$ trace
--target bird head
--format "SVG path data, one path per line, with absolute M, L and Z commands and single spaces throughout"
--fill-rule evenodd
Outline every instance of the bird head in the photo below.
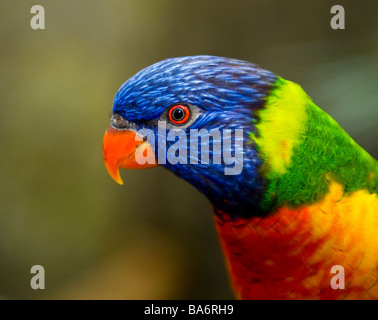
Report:
M 103 148 L 104 159 L 108 172 L 115 181 L 122 184 L 118 168 L 141 169 L 162 165 L 193 185 L 207 196 L 217 210 L 233 215 L 259 210 L 257 205 L 262 198 L 264 183 L 259 172 L 262 162 L 257 149 L 251 138 L 256 133 L 257 111 L 264 107 L 265 99 L 277 80 L 277 76 L 251 63 L 234 59 L 211 56 L 190 56 L 166 59 L 144 69 L 126 81 L 116 93 L 110 125 L 104 137 Z M 207 139 L 200 134 L 208 133 Z M 194 140 L 200 142 L 196 147 Z M 144 164 L 137 160 L 144 159 Z

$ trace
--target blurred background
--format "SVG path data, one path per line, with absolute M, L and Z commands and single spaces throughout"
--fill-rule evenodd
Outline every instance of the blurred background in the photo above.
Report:
M 300 84 L 317 104 L 333 116 L 355 140 L 374 156 L 378 156 L 377 122 L 378 114 L 378 1 L 306 1 L 254 0 L 244 1 L 186 0 L 110 0 L 20 1 L 2 0 L 0 4 L 0 137 L 0 299 L 223 299 L 232 298 L 209 204 L 206 199 L 188 184 L 162 168 L 140 171 L 123 171 L 124 187 L 119 186 L 111 180 L 104 168 L 101 149 L 103 134 L 108 124 L 113 98 L 120 85 L 140 69 L 167 57 L 201 54 L 225 56 L 248 60 Z M 30 8 L 36 4 L 44 5 L 46 15 L 46 30 L 32 30 L 30 26 Z M 337 3 L 343 5 L 346 13 L 346 30 L 330 29 L 330 8 Z M 44 266 L 46 273 L 46 290 L 32 290 L 30 286 L 30 268 L 38 264 Z

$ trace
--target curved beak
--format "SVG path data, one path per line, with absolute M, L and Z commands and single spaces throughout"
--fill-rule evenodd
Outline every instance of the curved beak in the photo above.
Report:
M 151 146 L 147 141 L 144 141 L 142 136 L 131 130 L 117 130 L 110 126 L 105 133 L 103 141 L 103 156 L 106 168 L 113 180 L 115 180 L 119 185 L 124 185 L 119 172 L 119 168 L 134 169 L 142 169 L 154 167 L 158 165 L 153 148 Z

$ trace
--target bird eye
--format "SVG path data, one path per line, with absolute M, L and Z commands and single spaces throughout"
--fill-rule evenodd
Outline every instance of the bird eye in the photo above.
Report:
M 169 120 L 174 124 L 183 124 L 188 121 L 188 120 L 190 116 L 190 111 L 188 107 L 184 105 L 176 105 L 172 107 L 171 108 L 168 113 Z

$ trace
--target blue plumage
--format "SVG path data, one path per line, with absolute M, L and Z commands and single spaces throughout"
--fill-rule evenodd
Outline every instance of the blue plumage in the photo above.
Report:
M 195 106 L 200 110 L 198 118 L 187 128 L 189 150 L 189 129 L 244 129 L 244 160 L 242 173 L 238 175 L 224 175 L 225 164 L 191 164 L 163 164 L 176 174 L 188 181 L 209 197 L 216 209 L 221 210 L 231 215 L 257 214 L 257 205 L 261 199 L 263 188 L 263 182 L 258 173 L 261 162 L 248 136 L 248 132 L 254 132 L 253 117 L 253 112 L 263 106 L 264 100 L 277 79 L 274 74 L 248 62 L 233 59 L 211 56 L 191 56 L 163 60 L 139 72 L 122 85 L 115 97 L 114 102 L 113 113 L 118 114 L 132 122 L 139 128 L 148 128 L 154 130 L 157 144 L 160 139 L 157 128 L 157 120 L 162 118 L 167 108 L 175 104 L 186 104 Z M 175 142 L 167 141 L 167 149 Z

